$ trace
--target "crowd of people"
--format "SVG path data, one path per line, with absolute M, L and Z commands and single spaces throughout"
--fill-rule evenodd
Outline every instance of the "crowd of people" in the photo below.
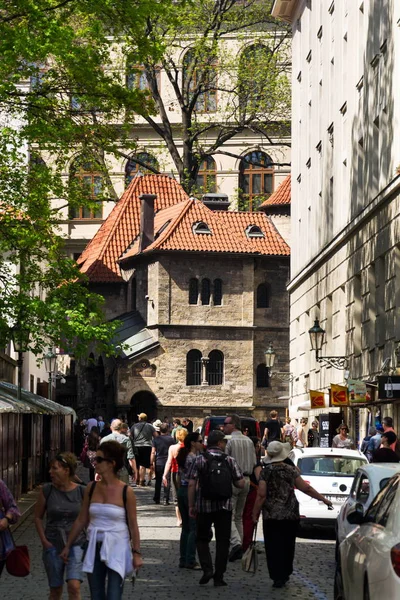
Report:
M 131 428 L 120 418 L 106 424 L 101 417 L 89 419 L 79 425 L 83 433 L 76 451 L 89 473 L 89 483 L 86 487 L 76 475 L 77 456 L 69 452 L 59 453 L 50 463 L 50 483 L 43 484 L 35 509 L 35 524 L 43 549 L 43 564 L 47 575 L 51 600 L 61 599 L 65 580 L 70 600 L 81 599 L 80 586 L 86 573 L 92 599 L 121 599 L 125 581 L 134 575 L 142 565 L 134 486 L 154 486 L 154 504 L 175 505 L 177 525 L 181 527 L 178 568 L 203 571 L 198 584 L 205 585 L 212 580 L 215 587 L 226 586 L 225 575 L 227 563 L 240 560 L 251 543 L 261 514 L 262 518 L 267 566 L 274 587 L 283 587 L 290 578 L 293 568 L 296 536 L 300 519 L 298 502 L 295 495 L 296 488 L 332 508 L 332 503 L 304 481 L 289 456 L 293 447 L 319 446 L 319 426 L 316 418 L 309 429 L 305 418 L 295 426 L 289 417 L 282 424 L 276 411 L 271 411 L 261 440 L 242 430 L 240 418 L 235 414 L 227 415 L 221 428 L 209 432 L 206 448 L 200 431 L 193 432 L 193 424 L 189 419 L 159 420 L 149 423 L 145 413 L 138 414 L 138 421 Z M 372 426 L 359 447 L 371 462 L 400 462 L 399 445 L 391 417 L 384 417 L 381 428 Z M 15 502 L 5 484 L 0 479 L 0 577 L 8 555 L 14 547 L 9 528 L 20 516 Z M 337 448 L 354 448 L 347 425 L 341 424 L 331 444 Z M 215 562 L 211 558 L 210 543 L 214 534 L 216 543 Z

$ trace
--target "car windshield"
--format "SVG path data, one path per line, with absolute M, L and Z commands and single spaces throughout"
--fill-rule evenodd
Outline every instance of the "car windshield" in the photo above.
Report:
M 335 455 L 337 456 L 317 456 L 300 458 L 297 465 L 303 476 L 331 476 L 340 477 L 353 476 L 358 468 L 366 462 L 359 458 L 354 458 Z

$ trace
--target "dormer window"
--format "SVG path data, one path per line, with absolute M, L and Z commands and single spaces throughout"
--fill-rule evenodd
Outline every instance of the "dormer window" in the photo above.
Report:
M 266 236 L 265 235 L 262 230 L 258 226 L 254 225 L 250 225 L 246 228 L 245 232 L 247 237 L 250 238 L 263 238 Z
M 195 223 L 194 222 L 192 229 L 194 234 L 210 234 L 212 233 L 209 227 L 205 222 L 200 221 Z

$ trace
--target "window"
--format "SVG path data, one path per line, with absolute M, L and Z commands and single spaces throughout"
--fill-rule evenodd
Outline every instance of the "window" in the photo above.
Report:
M 389 509 L 395 497 L 399 483 L 399 478 L 389 479 L 389 480 L 386 486 L 382 488 L 380 492 L 375 496 L 365 516 L 365 522 L 374 523 L 378 523 L 385 527 L 389 513 Z
M 183 95 L 189 104 L 197 93 L 197 98 L 195 104 L 195 111 L 206 113 L 216 112 L 217 108 L 217 95 L 216 91 L 217 79 L 217 74 L 215 66 L 215 61 L 210 50 L 209 56 L 205 58 L 206 53 L 204 50 L 200 58 L 193 49 L 186 51 L 183 61 L 182 80 L 183 78 Z
M 370 483 L 368 477 L 365 475 L 363 473 L 359 479 L 359 484 L 357 488 L 357 492 L 356 501 L 361 503 L 364 504 L 367 502 L 369 496 L 370 490 Z
M 210 303 L 211 289 L 210 280 L 208 279 L 203 279 L 201 285 L 201 304 L 204 305 L 209 305 Z
M 270 304 L 270 292 L 269 285 L 264 283 L 258 286 L 257 291 L 257 305 L 256 303 L 257 308 L 269 308 Z
M 211 156 L 207 156 L 200 164 L 200 165 L 196 180 L 196 190 L 200 193 L 211 193 L 216 192 L 216 164 L 214 160 Z
M 141 152 L 136 155 L 136 157 L 142 164 L 135 161 L 135 157 L 130 158 L 127 162 L 125 168 L 125 185 L 128 186 L 132 180 L 139 172 L 143 174 L 151 174 L 154 172 L 151 170 L 146 168 L 143 164 L 151 167 L 157 171 L 159 170 L 159 166 L 156 158 L 150 154 L 146 152 Z
M 214 282 L 214 287 L 213 302 L 215 306 L 219 306 L 222 305 L 222 280 L 220 279 L 215 279 Z
M 261 151 L 252 151 L 244 156 L 240 162 L 239 175 L 239 187 L 241 191 L 239 202 L 239 209 L 248 211 L 257 210 L 261 203 L 267 199 L 271 194 L 273 190 L 274 176 L 274 170 L 271 157 Z
M 71 183 L 84 188 L 85 194 L 88 198 L 88 200 L 95 201 L 97 197 L 102 195 L 103 189 L 103 177 L 100 165 L 94 160 L 80 157 L 75 160 L 71 166 L 70 173 L 72 177 Z M 96 205 L 88 206 L 71 207 L 69 213 L 69 219 L 102 219 L 102 201 L 97 201 Z M 77 193 L 80 190 L 76 189 Z
M 187 352 L 186 365 L 186 385 L 201 385 L 201 363 L 202 355 L 199 350 L 194 349 Z
M 194 223 L 192 227 L 192 229 L 193 233 L 198 234 L 210 234 L 212 233 L 208 225 L 204 222 L 200 221 L 201 222 Z
M 207 373 L 207 380 L 209 385 L 222 385 L 223 381 L 224 362 L 224 358 L 223 353 L 218 350 L 214 350 L 210 352 Z
M 268 47 L 262 44 L 254 44 L 244 49 L 241 55 L 239 62 L 238 76 L 239 82 L 239 107 L 243 116 L 249 116 L 259 114 L 263 114 L 273 108 L 274 99 L 276 92 L 271 86 L 268 76 L 268 72 L 277 67 L 274 63 L 276 56 L 270 51 Z
M 198 303 L 198 292 L 199 294 L 198 285 L 198 279 L 196 278 L 191 278 L 189 282 L 189 304 L 192 305 L 197 305 Z
M 259 227 L 255 225 L 249 225 L 246 229 L 245 231 L 247 238 L 263 238 L 266 236 L 265 235 Z
M 257 388 L 264 388 L 269 387 L 269 374 L 267 366 L 263 363 L 257 366 L 256 375 L 256 384 Z
M 151 90 L 148 74 L 150 75 L 150 79 L 154 78 L 156 80 L 158 91 L 160 91 L 160 68 L 156 67 L 149 71 L 142 65 L 138 65 L 132 57 L 128 57 L 126 72 L 126 85 L 129 90 L 133 90 L 138 89 L 142 91 Z

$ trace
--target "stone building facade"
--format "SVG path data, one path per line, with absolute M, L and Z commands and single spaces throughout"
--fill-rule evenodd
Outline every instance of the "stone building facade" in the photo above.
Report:
M 327 409 L 307 410 L 309 390 L 323 390 L 326 394 L 331 383 L 345 385 L 347 377 L 367 382 L 370 387 L 370 397 L 364 406 L 344 410 L 343 416 L 350 424 L 357 439 L 361 439 L 367 427 L 376 417 L 390 415 L 394 417 L 396 430 L 400 427 L 398 400 L 384 402 L 378 391 L 378 377 L 385 373 L 394 375 L 400 335 L 400 238 L 399 230 L 400 184 L 399 172 L 400 154 L 399 138 L 396 134 L 400 113 L 399 63 L 400 57 L 400 7 L 398 2 L 370 0 L 349 2 L 341 1 L 275 0 L 272 14 L 292 22 L 293 40 L 292 45 L 293 67 L 292 92 L 293 102 L 292 135 L 293 139 L 292 190 L 293 201 L 290 300 L 290 369 L 294 375 L 294 391 L 291 409 L 293 415 L 311 415 Z M 318 362 L 311 348 L 308 332 L 316 317 L 327 334 L 321 355 L 348 357 L 347 369 L 335 369 L 325 362 Z
M 283 417 L 287 406 L 288 396 L 287 384 L 269 377 L 265 365 L 264 351 L 272 340 L 277 356 L 277 370 L 286 371 L 288 364 L 288 296 L 286 290 L 289 274 L 289 248 L 268 217 L 261 213 L 239 213 L 231 211 L 213 211 L 200 201 L 189 199 L 175 181 L 165 176 L 142 176 L 130 186 L 110 216 L 83 254 L 80 260 L 81 268 L 89 277 L 91 288 L 106 298 L 107 319 L 118 318 L 121 322 L 118 334 L 124 345 L 121 356 L 115 359 L 102 359 L 104 370 L 102 375 L 103 385 L 96 398 L 87 387 L 87 369 L 98 368 L 99 357 L 93 356 L 91 362 L 80 367 L 79 409 L 83 411 L 89 406 L 113 416 L 117 411 L 133 421 L 139 412 L 146 412 L 151 418 L 169 416 L 190 416 L 200 423 L 206 413 L 234 411 L 264 420 L 267 412 L 276 406 Z M 156 196 L 154 209 L 147 213 L 150 222 L 144 226 L 150 232 L 146 246 L 143 240 L 143 222 L 139 227 L 140 213 L 150 193 Z

